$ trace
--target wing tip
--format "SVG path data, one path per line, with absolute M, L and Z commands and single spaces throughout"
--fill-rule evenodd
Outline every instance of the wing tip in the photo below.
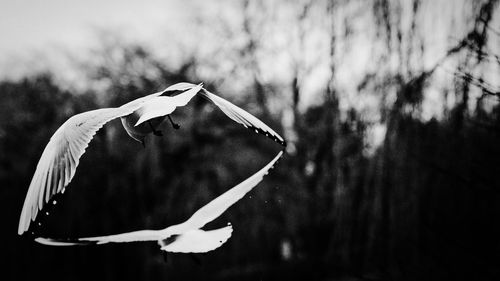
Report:
M 19 223 L 18 230 L 18 235 L 23 235 L 29 230 L 30 222 L 27 223 L 25 220 L 23 220 Z
M 18 228 L 17 234 L 19 235 L 23 235 L 26 230 L 21 224 L 20 224 Z
M 34 241 L 40 244 L 51 246 L 81 246 L 85 245 L 96 244 L 96 243 L 90 241 L 86 241 L 67 239 L 57 239 L 41 237 L 38 237 L 34 239 Z
M 27 202 L 25 202 L 22 209 L 19 221 L 18 230 L 18 235 L 22 235 L 27 231 L 28 231 L 30 225 L 33 218 L 32 212 L 28 212 Z
M 282 146 L 286 148 L 287 144 L 286 140 L 279 134 L 259 119 L 243 109 L 203 88 L 203 93 L 201 96 L 212 103 L 221 110 L 231 119 L 242 125 L 246 128 L 251 130 L 258 134 L 263 135 Z M 246 117 L 243 115 L 247 115 Z

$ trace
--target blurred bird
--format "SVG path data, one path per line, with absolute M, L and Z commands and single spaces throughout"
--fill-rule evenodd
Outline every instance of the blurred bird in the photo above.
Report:
M 161 230 L 143 230 L 107 236 L 93 237 L 74 239 L 68 240 L 60 239 L 44 238 L 40 237 L 35 239 L 38 243 L 54 246 L 64 246 L 115 243 L 151 241 L 157 241 L 163 251 L 169 252 L 186 253 L 203 253 L 214 250 L 226 242 L 231 236 L 233 228 L 231 224 L 221 228 L 207 231 L 200 229 L 204 226 L 218 217 L 230 207 L 242 198 L 257 185 L 282 156 L 283 150 L 276 157 L 263 168 L 244 181 L 219 196 L 195 212 L 189 219 L 182 223 L 171 226 Z
M 194 96 L 198 94 L 218 107 L 230 118 L 246 127 L 266 136 L 285 147 L 284 139 L 261 121 L 249 113 L 224 99 L 217 96 L 204 89 L 201 84 L 197 85 L 183 82 L 172 85 L 164 90 L 135 100 L 116 108 L 106 108 L 94 110 L 75 115 L 67 120 L 54 134 L 45 148 L 38 163 L 27 193 L 19 221 L 18 234 L 21 235 L 29 229 L 31 222 L 36 220 L 38 212 L 42 210 L 56 194 L 63 193 L 75 174 L 80 159 L 94 135 L 103 125 L 112 120 L 120 117 L 124 128 L 130 137 L 144 145 L 144 139 L 148 134 L 163 135 L 157 128 L 167 116 L 173 127 L 177 129 L 179 125 L 173 122 L 170 115 L 177 107 L 185 106 Z M 52 203 L 56 203 L 55 199 Z

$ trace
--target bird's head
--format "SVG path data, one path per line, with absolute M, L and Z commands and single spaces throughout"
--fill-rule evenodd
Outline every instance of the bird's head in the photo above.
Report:
M 133 128 L 135 127 L 133 125 L 137 118 L 131 114 L 131 115 L 124 117 L 121 118 L 122 123 L 128 135 L 135 140 L 145 146 L 145 138 L 147 134 L 147 132 L 143 132 L 137 128 Z
M 144 148 L 145 146 L 145 136 L 143 135 L 139 135 L 129 134 L 133 139 L 141 143 Z

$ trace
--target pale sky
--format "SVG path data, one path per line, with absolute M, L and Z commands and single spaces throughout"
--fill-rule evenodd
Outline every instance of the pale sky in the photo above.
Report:
M 11 0 L 0 0 L 0 76 L 11 76 L 9 72 L 23 71 L 19 62 L 26 64 L 26 61 L 33 61 L 36 65 L 38 58 L 42 61 L 51 60 L 60 52 L 66 52 L 77 53 L 83 51 L 96 44 L 96 30 L 117 30 L 124 36 L 142 42 L 159 40 L 158 34 L 169 29 L 179 29 L 182 33 L 182 27 L 179 23 L 185 22 L 187 17 L 192 13 L 185 11 L 193 8 L 192 1 L 154 0 L 143 1 L 138 0 Z
M 160 27 L 164 28 L 169 23 L 174 23 L 183 17 L 182 8 L 189 8 L 188 1 L 154 0 L 145 1 L 135 0 L 87 0 L 83 1 L 77 0 L 0 0 L 0 35 L 2 39 L 0 46 L 1 57 L 5 56 L 11 53 L 24 52 L 25 50 L 43 48 L 49 45 L 60 44 L 73 47 L 87 45 L 92 38 L 94 28 L 129 29 L 132 34 L 141 38 L 147 38 L 158 32 Z

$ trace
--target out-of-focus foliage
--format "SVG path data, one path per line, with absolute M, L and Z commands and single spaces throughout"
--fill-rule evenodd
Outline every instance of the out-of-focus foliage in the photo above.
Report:
M 495 280 L 500 277 L 499 257 L 500 181 L 498 177 L 500 156 L 499 55 L 499 13 L 498 0 L 465 1 L 461 24 L 467 31 L 458 38 L 439 38 L 448 49 L 429 63 L 426 40 L 432 37 L 423 26 L 434 1 L 407 1 L 378 0 L 373 2 L 355 1 L 237 1 L 228 6 L 238 21 L 229 23 L 222 13 L 212 31 L 226 43 L 209 48 L 202 41 L 192 56 L 174 67 L 158 58 L 148 47 L 106 39 L 83 66 L 88 84 L 87 90 L 66 90 L 48 73 L 0 83 L 0 201 L 2 208 L 2 270 L 7 279 L 106 280 L 168 279 L 179 280 L 364 280 Z M 287 156 L 259 187 L 211 225 L 216 226 L 232 221 L 235 231 L 226 246 L 198 257 L 200 265 L 188 255 L 171 255 L 166 262 L 155 243 L 73 248 L 57 248 L 38 245 L 16 235 L 18 217 L 36 162 L 51 135 L 70 115 L 99 107 L 116 106 L 180 81 L 202 82 L 207 87 L 253 113 L 288 138 Z M 145 228 L 160 228 L 183 220 L 199 207 L 253 173 L 273 157 L 280 147 L 235 124 L 200 98 L 172 114 L 182 129 L 175 131 L 167 124 L 163 124 L 164 138 L 148 137 L 146 149 L 128 137 L 117 120 L 107 125 L 93 139 L 64 198 L 43 222 L 41 234 L 59 237 L 102 235 Z M 350 51 L 359 49 L 353 42 L 371 44 L 370 62 L 361 74 L 352 75 L 357 83 L 346 84 L 341 78 L 350 73 L 357 58 Z M 429 114 L 433 94 L 439 96 L 438 115 Z M 273 64 L 286 68 L 284 77 L 274 79 Z M 361 30 L 374 25 L 374 34 L 367 38 Z M 282 63 L 283 56 L 290 58 L 291 64 Z M 285 16 L 276 12 L 282 8 Z

